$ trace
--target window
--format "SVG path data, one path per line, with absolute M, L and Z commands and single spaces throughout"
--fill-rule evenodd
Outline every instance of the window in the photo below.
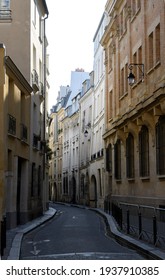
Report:
M 149 53 L 148 51 L 149 59 L 148 57 L 149 61 L 149 69 L 153 68 L 153 31 L 149 36 Z
M 126 63 L 125 68 L 125 90 L 126 94 L 128 91 L 128 84 L 127 80 L 128 76 L 128 63 Z
M 161 116 L 156 126 L 156 160 L 157 174 L 160 175 L 165 175 L 165 116 Z
M 32 164 L 31 175 L 31 197 L 35 196 L 34 195 L 35 182 L 36 178 L 36 169 L 34 161 Z
M 8 133 L 14 136 L 16 135 L 16 118 L 9 114 L 8 115 Z
M 38 171 L 38 196 L 42 195 L 41 194 L 42 178 L 42 170 L 40 165 L 39 164 Z
M 112 172 L 112 146 L 113 145 L 109 144 L 106 150 L 106 171 L 110 172 L 111 174 Z
M 127 138 L 126 141 L 126 162 L 127 174 L 127 178 L 134 178 L 134 138 L 132 134 L 130 133 L 129 133 Z
M 108 49 L 108 71 L 110 72 L 112 69 L 112 45 L 110 45 Z
M 137 51 L 138 55 L 138 63 L 141 64 L 142 64 L 142 48 L 141 45 L 138 49 L 138 53 Z M 142 70 L 141 72 L 140 68 L 136 69 L 138 70 L 138 81 L 142 80 Z
M 141 177 L 145 177 L 149 176 L 149 137 L 148 128 L 146 126 L 142 126 L 141 130 L 139 134 L 139 172 Z
M 11 15 L 10 4 L 10 0 L 0 0 L 0 19 L 2 23 L 2 21 L 5 22 L 3 21 L 10 22 L 11 20 Z
M 0 3 L 0 10 L 9 10 L 10 8 L 10 0 L 1 0 Z
M 131 4 L 132 16 L 134 16 L 136 12 L 136 0 L 131 0 Z
M 63 181 L 63 193 L 66 195 L 68 195 L 68 178 L 67 173 L 65 176 L 64 174 Z
M 121 178 L 121 141 L 122 140 L 118 139 L 114 146 L 114 156 L 115 172 L 115 178 L 116 180 L 120 180 Z
M 112 97 L 113 93 L 114 92 L 110 91 L 108 97 L 108 103 L 107 106 L 108 104 L 107 108 L 108 114 L 107 116 L 109 121 L 112 117 Z
M 137 53 L 136 51 L 133 55 L 133 63 L 135 64 L 139 63 L 137 59 Z M 134 67 L 133 70 L 133 74 L 134 72 L 135 77 L 138 77 L 137 73 L 138 69 L 138 67 Z
M 81 186 L 81 197 L 83 198 L 85 194 L 85 175 L 83 174 L 81 174 L 80 182 Z
M 156 54 L 155 55 L 156 59 L 156 63 L 160 62 L 160 24 L 158 24 L 155 30 L 155 50 Z
M 120 84 L 120 96 L 121 98 L 124 94 L 124 68 L 122 68 L 121 71 Z
M 35 1 L 34 0 L 33 6 L 34 4 L 33 8 L 34 6 L 33 11 L 33 21 L 35 27 L 36 25 L 36 15 L 37 9 Z
M 127 5 L 125 5 L 120 14 L 119 17 L 120 32 L 120 36 L 122 36 L 126 30 L 127 26 L 127 17 L 126 13 L 127 9 Z
M 132 13 L 132 17 L 140 10 L 141 6 L 141 0 L 131 0 L 131 7 Z

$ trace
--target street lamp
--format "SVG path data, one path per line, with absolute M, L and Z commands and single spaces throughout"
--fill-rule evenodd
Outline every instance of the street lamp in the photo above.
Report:
M 138 64 L 134 63 L 136 64 L 131 63 L 131 65 L 130 63 L 128 67 L 130 71 L 130 72 L 127 78 L 128 78 L 128 82 L 130 86 L 133 86 L 135 82 L 135 76 L 132 72 L 134 66 L 137 66 L 139 69 L 141 73 L 142 81 L 144 80 L 144 64 Z

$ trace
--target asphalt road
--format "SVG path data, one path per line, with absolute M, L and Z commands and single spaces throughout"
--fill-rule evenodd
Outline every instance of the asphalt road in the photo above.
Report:
M 123 246 L 119 244 L 112 238 L 107 235 L 105 224 L 103 218 L 95 212 L 87 209 L 82 209 L 77 207 L 54 204 L 53 206 L 57 211 L 56 216 L 50 221 L 29 233 L 25 235 L 22 242 L 20 258 L 25 260 L 38 259 L 56 260 L 67 259 L 65 260 L 74 259 L 100 259 L 123 260 L 121 259 L 130 260 L 134 260 L 145 259 L 135 251 Z

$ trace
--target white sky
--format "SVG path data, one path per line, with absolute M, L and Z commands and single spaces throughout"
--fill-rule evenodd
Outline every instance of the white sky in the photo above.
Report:
M 46 32 L 49 44 L 48 51 L 50 58 L 50 62 L 49 66 L 50 74 L 49 81 L 50 85 L 49 98 L 49 110 L 56 102 L 57 94 L 61 85 L 65 86 L 70 84 L 70 77 L 71 71 L 73 71 L 77 68 L 82 68 L 89 73 L 93 70 L 93 39 L 104 10 L 107 0 L 46 0 L 47 5 L 49 12 L 49 17 L 46 22 Z

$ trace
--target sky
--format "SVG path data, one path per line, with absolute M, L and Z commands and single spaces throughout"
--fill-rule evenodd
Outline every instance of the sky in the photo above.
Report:
M 107 0 L 46 0 L 47 5 L 49 12 L 49 16 L 46 22 L 46 32 L 49 44 L 48 48 L 49 60 L 49 72 L 50 70 L 49 82 L 50 86 L 48 108 L 50 110 L 52 106 L 56 104 L 56 100 L 59 89 L 61 85 L 65 86 L 70 85 L 70 81 L 71 71 L 75 71 L 76 68 L 83 68 L 87 72 L 91 72 L 93 69 L 93 59 L 94 51 L 93 39 L 98 26 L 104 11 L 104 8 Z

